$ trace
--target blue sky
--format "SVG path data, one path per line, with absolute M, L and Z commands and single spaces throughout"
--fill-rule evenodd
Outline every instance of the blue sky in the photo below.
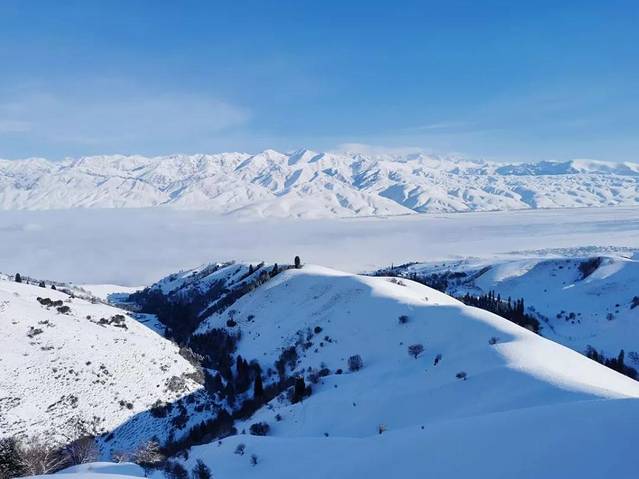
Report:
M 73 1 L 1 0 L 0 5 L 0 159 L 39 156 L 55 158 L 103 153 L 165 154 L 178 152 L 257 151 L 262 149 L 419 148 L 440 153 L 455 152 L 488 159 L 526 161 L 580 158 L 639 162 L 639 1 L 304 1 Z

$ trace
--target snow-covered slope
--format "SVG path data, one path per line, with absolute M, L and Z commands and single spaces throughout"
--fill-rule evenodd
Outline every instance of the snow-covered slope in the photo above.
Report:
M 259 363 L 266 388 L 279 382 L 277 360 L 288 358 L 285 375 L 303 377 L 313 392 L 293 405 L 283 391 L 247 419 L 236 418 L 237 434 L 192 448 L 188 455 L 171 458 L 192 469 L 198 460 L 204 461 L 217 479 L 254 477 L 283 478 L 421 477 L 426 474 L 444 478 L 471 477 L 521 478 L 631 476 L 635 470 L 634 445 L 639 435 L 639 383 L 556 343 L 535 334 L 489 312 L 466 306 L 443 293 L 409 280 L 353 275 L 309 264 L 300 269 L 286 269 L 239 295 L 227 308 L 216 308 L 207 316 L 203 312 L 197 333 L 223 329 L 239 339 L 234 354 Z M 186 299 L 199 290 L 198 296 L 221 283 L 231 286 L 246 274 L 244 265 L 215 265 L 173 275 L 149 288 L 163 294 Z M 267 436 L 249 435 L 250 426 L 261 421 L 271 426 Z M 351 371 L 348 358 L 359 354 L 364 367 Z M 72 473 L 83 479 L 91 471 L 85 467 Z M 164 477 L 161 470 L 151 476 Z
M 149 407 L 158 400 L 173 401 L 201 387 L 190 378 L 195 368 L 180 355 L 176 346 L 127 315 L 125 311 L 100 303 L 72 297 L 62 292 L 27 284 L 14 282 L 0 275 L 0 437 L 46 434 L 60 440 L 83 431 L 75 426 L 80 422 L 85 423 L 87 433 L 96 433 L 112 429 Z
M 118 479 L 145 478 L 145 473 L 142 467 L 132 463 L 124 463 L 96 462 L 69 467 L 58 472 L 57 474 L 63 474 L 63 476 L 54 476 L 61 479 L 67 478 L 68 479 L 76 478 L 91 479 Z M 28 478 L 55 477 L 51 475 L 44 475 L 42 476 L 27 476 Z
M 629 163 L 620 164 L 582 160 L 511 165 L 420 154 L 367 156 L 357 153 L 318 153 L 306 150 L 283 154 L 269 149 L 258 154 L 226 153 L 210 155 L 179 155 L 151 158 L 136 156 L 98 156 L 55 162 L 39 159 L 0 162 L 0 209 L 40 209 L 90 207 L 146 207 L 164 205 L 177 208 L 210 210 L 216 213 L 246 216 L 311 217 L 391 215 L 421 212 L 445 212 L 618 205 L 639 205 L 639 164 Z
M 235 424 L 240 432 L 249 430 L 249 425 L 262 421 L 271 425 L 269 438 L 242 434 L 192 449 L 187 466 L 192 467 L 197 459 L 203 459 L 219 477 L 298 477 L 301 470 L 306 477 L 413 477 L 425 471 L 434 471 L 438 477 L 480 477 L 489 470 L 492 477 L 554 477 L 596 477 L 602 470 L 631 471 L 631 441 L 614 442 L 616 437 L 637 437 L 637 419 L 629 427 L 619 416 L 639 412 L 639 384 L 569 349 L 541 337 L 491 313 L 466 306 L 448 296 L 415 282 L 352 275 L 316 266 L 306 266 L 301 270 L 287 270 L 236 301 L 229 311 L 214 314 L 200 326 L 200 333 L 214 327 L 242 332 L 237 352 L 247 359 L 258 359 L 268 381 L 276 380 L 270 367 L 288 346 L 295 345 L 298 357 L 290 374 L 304 376 L 313 389 L 311 396 L 296 405 L 279 396 L 246 421 Z M 348 358 L 360 354 L 364 368 L 349 372 Z M 409 355 L 408 346 L 422 344 L 425 350 L 415 357 Z M 245 444 L 245 455 L 235 453 L 238 444 Z M 582 437 L 588 430 L 598 431 L 585 441 Z M 237 324 L 228 328 L 227 321 L 231 315 Z M 258 465 L 250 464 L 254 453 Z
M 542 335 L 584 353 L 590 346 L 610 357 L 616 357 L 621 349 L 625 349 L 626 361 L 633 367 L 639 367 L 639 259 L 635 251 L 628 249 L 577 248 L 572 249 L 509 254 L 498 258 L 451 260 L 412 264 L 395 268 L 393 273 L 410 277 L 414 275 L 429 282 L 445 279 L 447 292 L 455 296 L 486 294 L 492 290 L 503 298 L 524 299 L 529 313 L 539 316 Z

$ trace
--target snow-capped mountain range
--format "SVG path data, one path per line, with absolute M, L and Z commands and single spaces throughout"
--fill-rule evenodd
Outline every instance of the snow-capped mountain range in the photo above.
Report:
M 522 164 L 508 164 L 422 154 L 407 155 L 315 152 L 303 149 L 289 154 L 267 149 L 259 154 L 230 153 L 152 157 L 112 155 L 53 161 L 38 158 L 12 161 L 0 160 L 0 209 L 131 208 L 166 206 L 183 209 L 209 210 L 217 214 L 229 214 L 252 217 L 292 217 L 315 218 L 343 216 L 393 215 L 433 212 L 451 212 L 570 207 L 631 206 L 639 204 L 639 164 L 579 160 Z

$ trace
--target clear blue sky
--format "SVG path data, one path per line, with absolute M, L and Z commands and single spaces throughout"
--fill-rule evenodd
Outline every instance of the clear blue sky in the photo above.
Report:
M 377 148 L 419 147 L 436 152 L 460 152 L 471 156 L 501 160 L 530 160 L 580 158 L 639 162 L 639 1 L 588 1 L 266 1 L 73 1 L 1 0 L 0 5 L 0 158 L 43 156 L 55 158 L 101 153 L 134 153 L 151 154 L 309 148 L 324 150 L 357 143 Z

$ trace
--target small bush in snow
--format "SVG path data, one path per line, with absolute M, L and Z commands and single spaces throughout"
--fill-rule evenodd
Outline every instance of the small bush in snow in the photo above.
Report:
M 398 318 L 399 323 L 401 324 L 405 324 L 407 323 L 409 319 L 407 315 L 400 315 Z
M 350 357 L 349 356 L 348 363 L 348 367 L 351 372 L 360 371 L 363 367 L 363 361 L 360 355 L 358 354 Z
M 252 466 L 256 466 L 258 463 L 258 459 L 257 455 L 253 454 L 252 453 L 250 461 Z
M 463 371 L 456 373 L 456 378 L 464 380 L 468 379 L 467 378 L 467 373 Z
M 421 344 L 413 344 L 408 347 L 408 353 L 416 359 L 419 355 L 423 353 L 425 347 Z
M 491 345 L 495 345 L 499 340 L 499 338 L 492 336 L 489 340 L 489 344 Z
M 132 457 L 132 461 L 146 468 L 158 467 L 165 459 L 164 455 L 160 451 L 160 447 L 157 441 L 151 440 L 138 447 L 138 448 Z
M 383 434 L 387 429 L 385 425 L 383 424 L 379 424 L 378 429 L 378 434 Z
M 33 338 L 38 335 L 43 333 L 43 330 L 39 328 L 30 327 L 27 333 L 27 335 L 29 338 Z
M 264 422 L 259 422 L 251 425 L 249 429 L 251 435 L 260 436 L 266 436 L 270 430 L 270 427 L 268 423 Z
M 441 361 L 442 357 L 442 355 L 441 354 L 437 354 L 434 360 L 434 366 L 438 366 L 436 365 Z
M 244 455 L 246 447 L 246 445 L 242 443 L 241 443 L 236 446 L 234 453 L 238 455 Z

